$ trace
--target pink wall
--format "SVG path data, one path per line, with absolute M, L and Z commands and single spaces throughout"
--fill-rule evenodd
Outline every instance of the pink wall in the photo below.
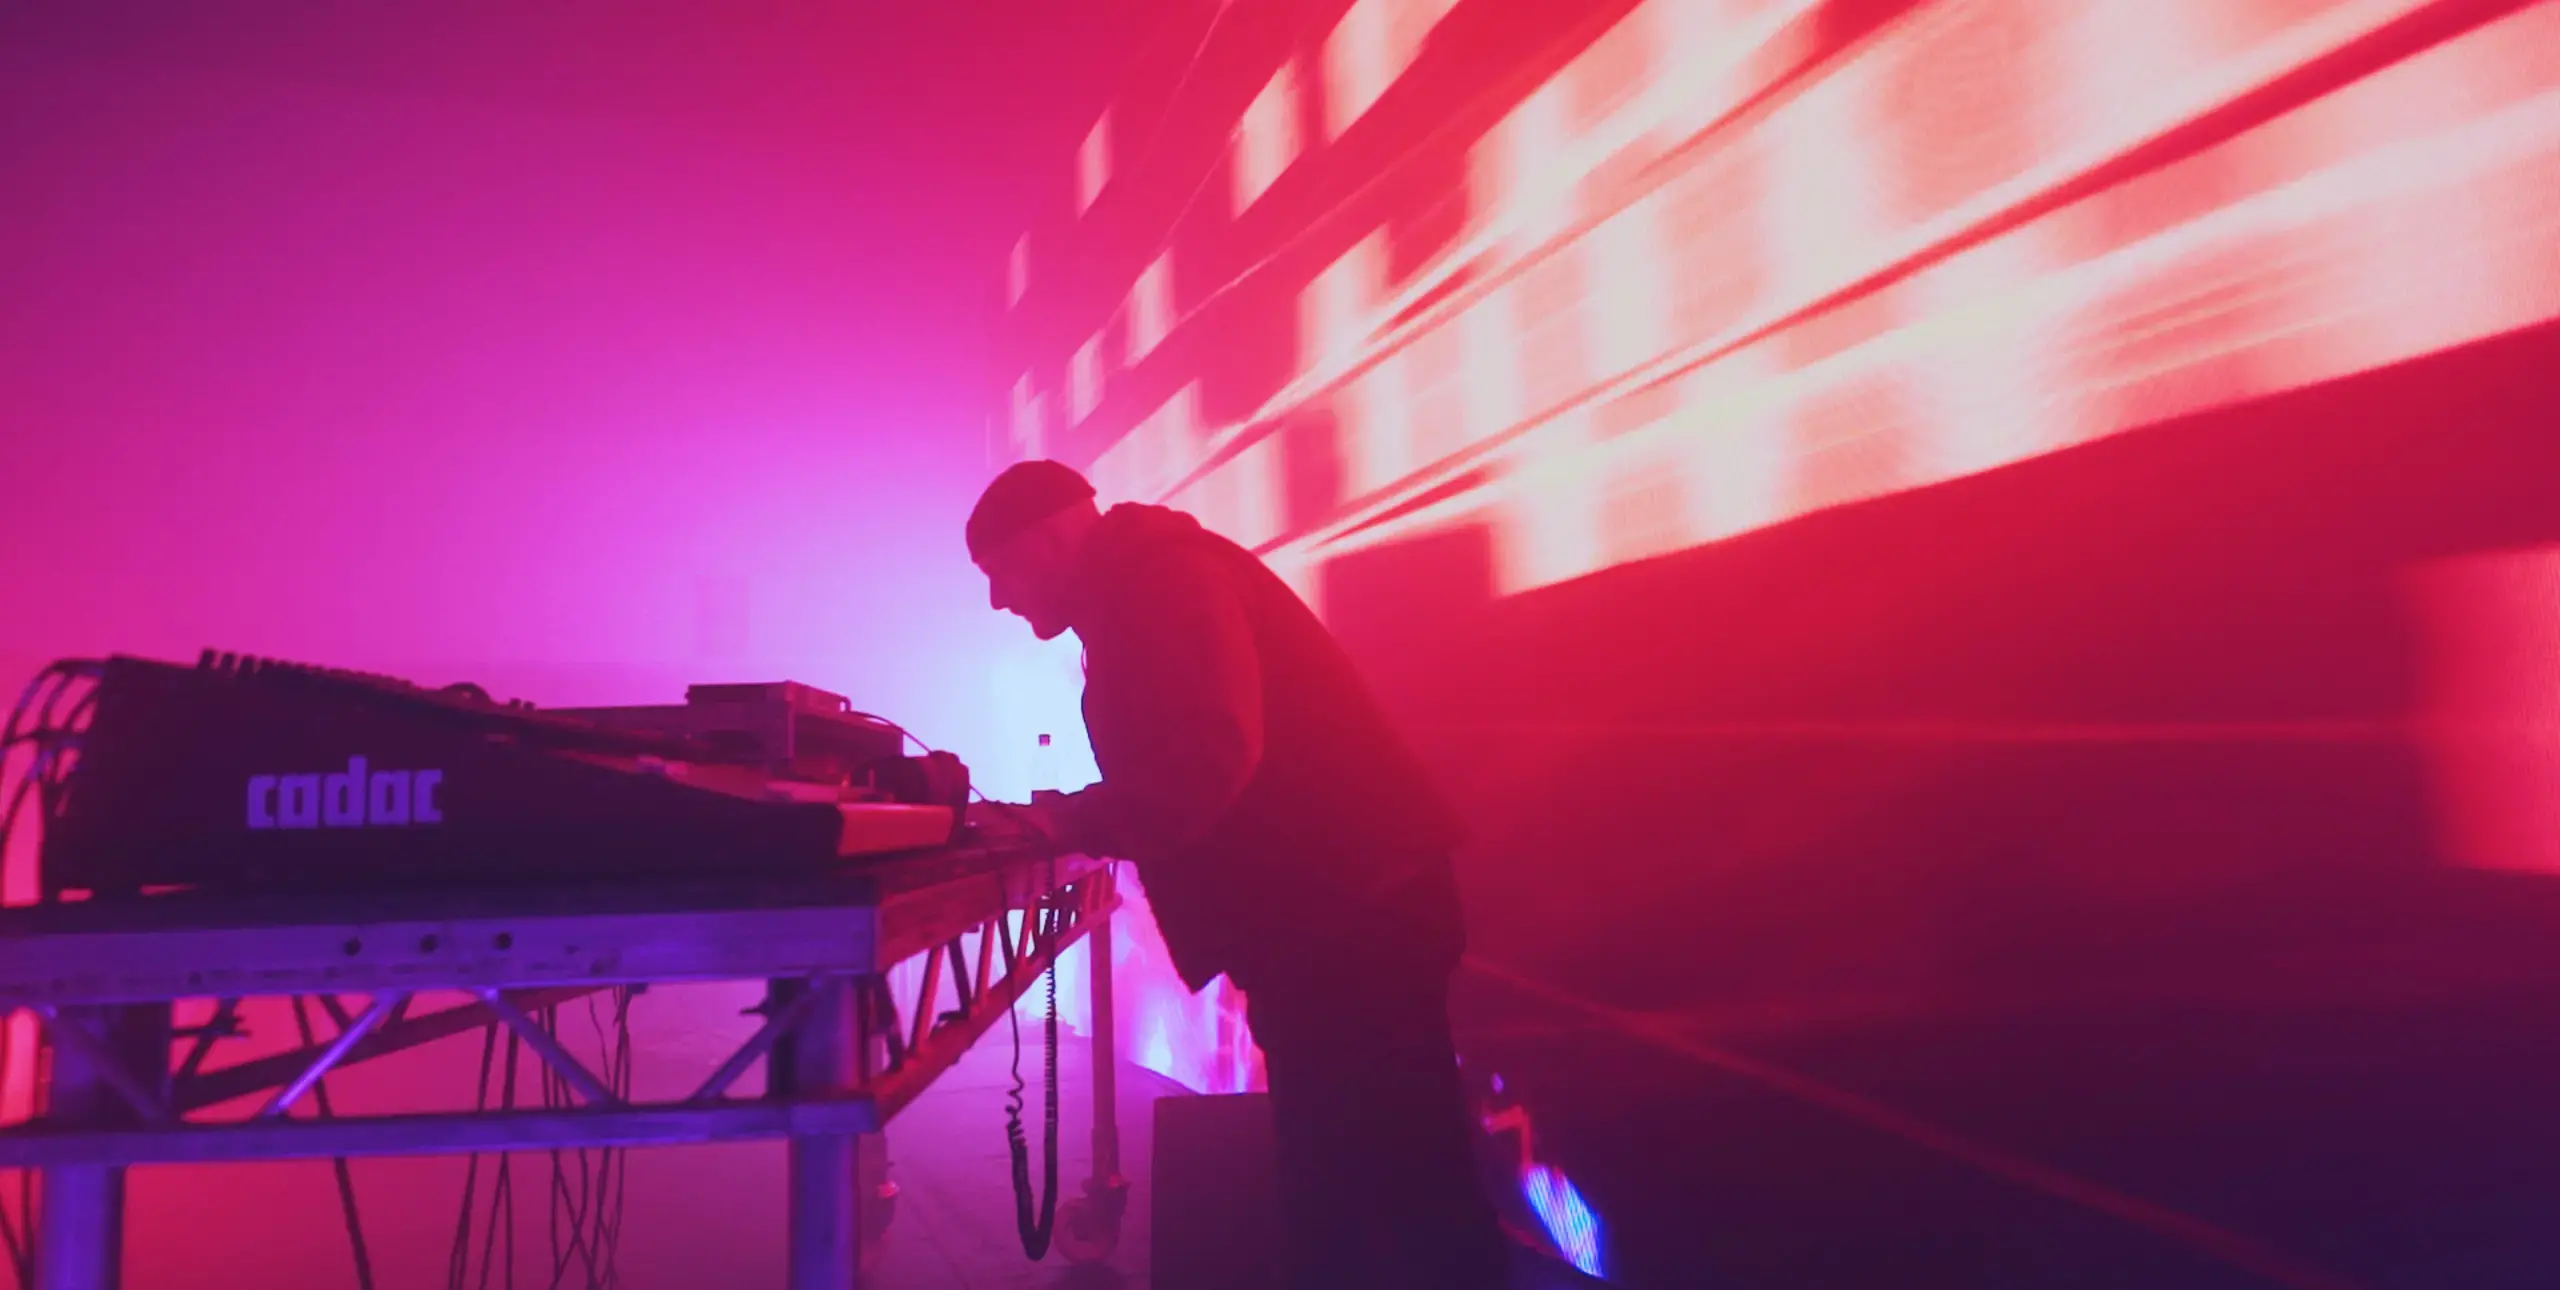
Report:
M 385 668 L 535 666 L 533 698 L 575 702 L 598 688 L 663 692 L 660 677 L 788 664 L 887 707 L 950 723 L 994 633 L 953 536 L 981 464 L 967 410 L 934 382 L 964 374 L 974 300 L 903 271 L 883 245 L 903 221 L 866 215 L 860 171 L 816 172 L 804 150 L 765 139 L 603 117 L 492 110 L 464 99 L 385 94 L 114 60 L 45 62 L 22 56 L 1 89 L 35 177 L 18 217 L 5 334 L 13 511 L 22 535 L 0 568 L 11 659 L 110 649 L 180 655 L 206 644 Z M 720 617 L 723 579 L 748 585 L 745 633 Z M 35 126 L 77 121 L 76 143 Z
M 2560 6 L 2442 0 L 1247 0 L 1175 7 L 1165 56 L 1140 65 L 1028 217 L 991 395 L 1011 452 L 1086 466 L 1107 498 L 1167 503 L 1254 548 L 1311 596 L 1427 744 L 1478 833 L 1461 866 L 1483 990 L 1461 1047 L 1504 1074 L 1552 1164 L 1575 1174 L 1638 1284 L 1687 1284 L 1764 1232 L 1692 1197 L 1753 1190 L 1699 1092 L 1713 1077 L 1626 1020 L 1760 1045 L 1869 1044 L 2009 1005 L 2087 1012 L 2118 987 L 2205 1008 L 2263 989 L 2291 1007 L 2549 984 L 2528 953 L 2552 893 L 2495 888 L 2482 869 L 2549 870 L 2550 614 L 2550 354 L 2560 313 Z M 1915 1097 L 1954 1042 L 1914 1042 L 1857 1079 Z M 2000 1104 L 2037 1090 L 1980 1076 L 1974 1124 L 1995 1137 L 2029 1134 Z M 2214 1130 L 2137 1136 L 2223 1177 Z M 2238 1078 L 2226 1068 L 2181 1091 L 2202 1102 Z M 1779 1149 L 1857 1173 L 1804 1138 Z
M 226 12 L 200 7 L 0 16 L 0 464 L 11 534 L 0 546 L 0 682 L 10 697 L 43 660 L 109 651 L 189 658 L 204 645 L 483 685 L 548 704 L 674 701 L 690 681 L 790 677 L 840 690 L 978 761 L 1002 765 L 997 676 L 1018 644 L 961 551 L 960 522 L 986 472 L 977 391 L 1009 210 L 1065 144 L 1044 109 L 1096 101 L 1123 57 L 1129 5 L 987 4 L 772 14 Z M 347 1284 L 326 1166 L 144 1172 L 137 1181 L 132 1281 L 138 1287 Z M 651 1155 L 634 1165 L 624 1285 L 702 1285 L 705 1259 L 750 1285 L 779 1275 L 778 1154 L 746 1148 Z M 460 1162 L 359 1165 L 383 1286 L 441 1285 Z M 733 991 L 673 991 L 640 1009 L 641 1070 L 675 1080 L 745 1032 Z M 465 1040 L 346 1077 L 348 1105 L 465 1098 L 477 1044 Z M 539 1167 L 519 1177 L 528 1272 L 543 1246 Z M 288 1043 L 290 1015 L 269 1009 L 242 1055 Z

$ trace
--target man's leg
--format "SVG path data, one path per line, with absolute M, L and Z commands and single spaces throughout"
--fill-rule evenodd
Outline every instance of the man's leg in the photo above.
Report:
M 1428 973 L 1403 982 L 1381 981 L 1374 984 L 1382 1013 L 1374 1047 L 1361 1059 L 1368 1068 L 1364 1097 L 1383 1262 L 1394 1271 L 1393 1284 L 1425 1290 L 1499 1290 L 1507 1278 L 1507 1255 L 1497 1216 L 1482 1189 L 1474 1149 L 1477 1130 L 1458 1067 L 1449 1027 L 1446 973 Z
M 1497 1220 L 1479 1185 L 1473 1150 L 1474 1130 L 1448 1029 L 1446 967 L 1383 959 L 1315 965 L 1248 994 L 1248 1008 L 1268 1064 L 1284 1219 L 1298 1285 L 1409 1287 L 1413 1290 L 1491 1290 L 1504 1282 L 1506 1255 Z
M 1284 1283 L 1292 1290 L 1357 1287 L 1375 1264 L 1357 1143 L 1346 1130 L 1340 1067 L 1324 1049 L 1324 1019 L 1310 1008 L 1322 1001 L 1298 998 L 1276 984 L 1248 995 L 1248 1020 L 1263 1051 L 1273 1123 L 1275 1181 L 1280 1211 Z

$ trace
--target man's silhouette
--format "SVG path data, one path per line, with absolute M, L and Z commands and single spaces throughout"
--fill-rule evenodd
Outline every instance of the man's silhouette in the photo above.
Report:
M 1503 1238 L 1476 1176 L 1469 1119 L 1447 1017 L 1448 981 L 1465 943 L 1449 859 L 1461 827 L 1325 626 L 1257 557 L 1177 511 L 1135 504 L 1098 511 L 1092 485 L 1064 464 L 1035 460 L 1010 467 L 990 484 L 967 523 L 969 553 L 990 581 L 992 607 L 1022 616 L 1043 641 L 1073 629 L 1086 651 L 1084 717 L 1101 780 L 1076 794 L 1041 796 L 1028 814 L 1065 849 L 1134 861 L 1177 971 L 1194 991 L 1223 973 L 1246 995 L 1248 1021 L 1266 1059 L 1292 1286 L 1496 1287 L 1503 1283 Z

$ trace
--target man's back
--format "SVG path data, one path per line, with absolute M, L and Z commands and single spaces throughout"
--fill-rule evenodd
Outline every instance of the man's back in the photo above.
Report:
M 1273 954 L 1308 954 L 1341 936 L 1398 931 L 1455 958 L 1458 921 L 1447 856 L 1463 834 L 1453 814 L 1330 632 L 1281 580 L 1241 547 L 1203 529 L 1187 515 L 1157 507 L 1122 505 L 1102 516 L 1083 557 L 1077 631 L 1087 651 L 1086 720 L 1103 778 L 1150 758 L 1183 757 L 1189 708 L 1220 701 L 1258 706 L 1261 758 L 1234 799 L 1198 837 L 1170 854 L 1137 857 L 1177 966 L 1195 986 L 1226 970 L 1245 983 Z M 1203 630 L 1200 601 L 1232 597 L 1229 631 Z M 1250 652 L 1247 669 L 1197 654 Z
M 1266 1060 L 1289 1284 L 1311 1290 L 1376 1285 L 1408 1290 L 1473 1290 L 1502 1284 L 1503 1235 L 1476 1177 L 1475 1120 L 1462 1087 L 1448 1017 L 1449 983 L 1464 942 L 1449 853 L 1461 837 L 1457 822 L 1331 635 L 1296 596 L 1251 554 L 1171 510 L 1135 505 L 1097 512 L 1091 483 L 1058 462 L 1018 462 L 991 482 L 967 525 L 971 556 L 988 578 L 990 607 L 1020 615 L 1044 641 L 1074 629 L 1087 649 L 1086 721 L 1102 779 L 1027 811 L 1061 844 L 1136 861 L 1174 965 L 1195 990 L 1223 972 L 1246 992 L 1249 1024 Z

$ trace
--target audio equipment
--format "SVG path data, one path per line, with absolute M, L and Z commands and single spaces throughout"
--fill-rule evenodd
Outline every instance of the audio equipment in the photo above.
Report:
M 99 666 L 86 726 L 39 853 L 47 894 L 83 891 L 104 899 L 168 887 L 327 888 L 560 882 L 609 877 L 732 875 L 842 865 L 848 858 L 941 845 L 954 835 L 967 776 L 955 761 L 919 770 L 899 755 L 902 735 L 893 724 L 851 713 L 842 700 L 805 686 L 695 687 L 703 710 L 623 710 L 618 720 L 495 702 L 475 686 L 430 690 L 390 678 L 208 652 L 194 667 L 119 656 Z M 937 801 L 894 800 L 896 786 Z M 684 713 L 651 721 L 632 712 Z
M 699 684 L 688 687 L 684 705 L 552 709 L 552 715 L 610 730 L 689 740 L 694 759 L 755 767 L 772 776 L 835 783 L 865 775 L 874 765 L 900 757 L 906 736 L 895 724 L 854 710 L 846 698 L 806 685 L 788 682 L 744 684 Z

